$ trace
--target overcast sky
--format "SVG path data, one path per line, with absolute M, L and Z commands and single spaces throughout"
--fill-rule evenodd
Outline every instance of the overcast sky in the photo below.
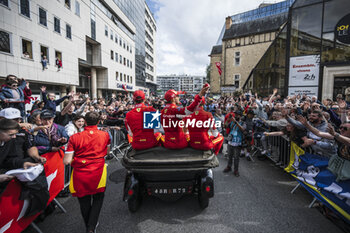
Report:
M 156 49 L 157 59 L 157 75 L 174 74 L 205 75 L 206 66 L 210 61 L 209 56 L 212 46 L 216 44 L 219 35 L 227 16 L 257 8 L 262 2 L 274 3 L 282 1 L 280 0 L 273 1 L 253 0 L 192 0 L 146 0 L 156 19 L 157 29 Z

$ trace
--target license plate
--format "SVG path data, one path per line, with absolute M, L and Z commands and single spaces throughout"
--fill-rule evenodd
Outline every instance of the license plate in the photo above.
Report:
M 179 187 L 175 188 L 154 188 L 152 193 L 157 195 L 161 195 L 176 194 L 183 194 L 191 192 L 191 188 L 189 187 Z

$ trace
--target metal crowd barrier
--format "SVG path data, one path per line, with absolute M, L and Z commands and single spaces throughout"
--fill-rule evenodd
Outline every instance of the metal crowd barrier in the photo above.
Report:
M 268 148 L 267 158 L 274 162 L 274 163 L 282 168 L 284 168 L 288 166 L 290 158 L 290 141 L 288 137 L 284 136 L 268 136 L 270 137 L 266 137 Z

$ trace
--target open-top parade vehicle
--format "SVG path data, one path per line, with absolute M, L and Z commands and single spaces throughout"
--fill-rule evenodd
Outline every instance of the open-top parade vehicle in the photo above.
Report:
M 187 148 L 179 150 L 171 150 L 161 147 L 156 147 L 146 150 L 138 151 L 130 149 L 124 156 L 122 160 L 122 164 L 128 171 L 125 179 L 124 188 L 124 195 L 123 200 L 127 201 L 129 210 L 133 212 L 137 211 L 142 201 L 143 195 L 155 196 L 163 200 L 174 201 L 180 198 L 184 195 L 188 195 L 193 194 L 198 196 L 199 205 L 203 209 L 207 207 L 209 203 L 209 198 L 214 197 L 214 183 L 212 169 L 220 165 L 216 156 L 211 150 L 207 151 L 196 150 L 191 148 Z

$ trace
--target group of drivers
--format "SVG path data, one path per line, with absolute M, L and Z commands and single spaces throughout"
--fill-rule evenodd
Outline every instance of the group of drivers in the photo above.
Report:
M 187 128 L 182 128 L 179 122 L 189 118 L 204 122 L 208 120 L 213 120 L 213 117 L 211 113 L 204 111 L 203 106 L 205 103 L 205 93 L 209 90 L 209 86 L 207 83 L 195 97 L 193 102 L 188 107 L 179 107 L 180 102 L 178 94 L 181 94 L 174 90 L 168 90 L 165 94 L 164 98 L 167 103 L 163 110 L 161 112 L 161 122 L 168 122 L 167 127 L 163 127 L 164 131 L 164 136 L 159 132 L 154 133 L 154 129 L 145 129 L 143 125 L 143 120 L 144 112 L 155 112 L 156 110 L 151 106 L 144 105 L 145 95 L 143 91 L 139 90 L 134 92 L 133 97 L 136 106 L 126 114 L 125 123 L 128 133 L 128 137 L 133 149 L 138 150 L 143 150 L 159 146 L 162 144 L 165 148 L 174 149 L 182 149 L 189 146 L 195 149 L 204 150 L 213 150 L 215 154 L 218 154 L 222 146 L 224 139 L 223 137 L 214 126 L 210 125 L 205 127 L 202 123 L 199 128 L 197 124 L 191 125 Z

